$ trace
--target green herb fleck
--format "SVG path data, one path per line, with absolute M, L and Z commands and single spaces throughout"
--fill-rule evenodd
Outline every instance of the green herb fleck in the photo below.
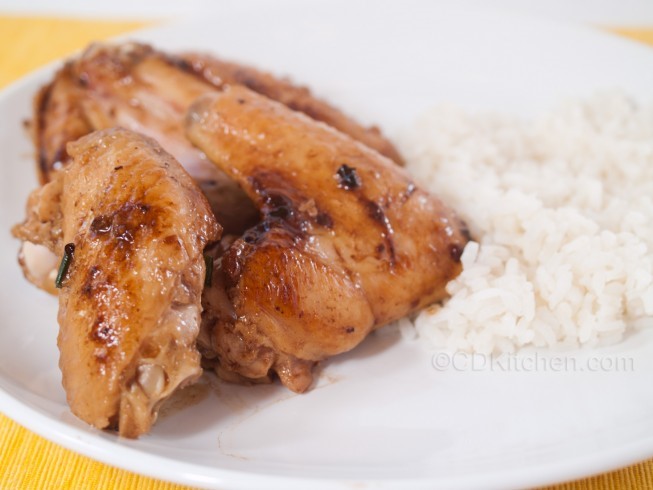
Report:
M 64 255 L 61 261 L 55 281 L 55 288 L 61 288 L 71 262 L 74 256 L 75 245 L 72 243 L 67 243 L 64 248 Z

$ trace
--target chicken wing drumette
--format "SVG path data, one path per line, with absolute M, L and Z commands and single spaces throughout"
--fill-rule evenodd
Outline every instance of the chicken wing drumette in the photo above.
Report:
M 217 359 L 217 371 L 223 376 L 236 375 L 251 379 L 264 379 L 274 370 L 286 386 L 301 393 L 311 384 L 313 363 L 350 349 L 360 343 L 370 331 L 444 297 L 446 283 L 461 271 L 460 256 L 468 238 L 462 223 L 441 202 L 417 186 L 402 168 L 350 137 L 241 86 L 232 86 L 219 93 L 206 95 L 193 105 L 187 118 L 187 135 L 210 159 L 237 182 L 261 210 L 263 220 L 230 245 L 218 261 L 216 286 L 205 294 L 205 313 L 202 349 Z

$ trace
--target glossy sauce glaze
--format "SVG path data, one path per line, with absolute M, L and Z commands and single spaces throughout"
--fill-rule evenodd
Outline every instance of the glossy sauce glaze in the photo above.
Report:
M 184 169 L 153 140 L 123 129 L 111 129 L 90 134 L 67 146 L 72 162 L 54 176 L 54 180 L 34 192 L 29 201 L 26 221 L 14 229 L 14 234 L 24 240 L 45 246 L 57 255 L 68 257 L 68 267 L 61 270 L 58 319 L 60 328 L 58 342 L 63 383 L 71 410 L 82 419 L 98 428 L 117 428 L 122 436 L 136 437 L 148 431 L 155 420 L 160 403 L 179 387 L 194 381 L 201 374 L 200 355 L 197 349 L 205 268 L 203 250 L 208 244 L 218 240 L 221 232 L 205 197 Z M 48 226 L 55 231 L 56 239 L 52 241 Z M 44 216 L 52 217 L 52 221 L 42 222 Z
M 263 214 L 261 223 L 247 231 L 227 249 L 216 272 L 223 275 L 222 284 L 235 315 L 221 315 L 225 320 L 211 323 L 212 347 L 217 353 L 219 368 L 253 379 L 269 377 L 269 370 L 277 371 L 283 383 L 295 391 L 304 391 L 311 382 L 310 370 L 316 361 L 349 350 L 361 342 L 370 331 L 446 296 L 445 284 L 461 271 L 459 255 L 451 250 L 462 250 L 468 238 L 464 225 L 441 202 L 418 187 L 400 166 L 342 133 L 242 87 L 235 86 L 202 98 L 192 106 L 187 119 L 188 137 L 243 188 Z M 287 366 L 289 358 L 301 376 L 285 378 L 277 363 L 282 359 Z

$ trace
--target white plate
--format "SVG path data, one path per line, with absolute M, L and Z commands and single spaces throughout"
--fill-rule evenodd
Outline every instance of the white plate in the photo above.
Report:
M 35 184 L 30 145 L 20 124 L 29 115 L 31 96 L 53 71 L 49 67 L 8 88 L 0 99 L 0 191 L 0 319 L 0 407 L 3 412 L 34 431 L 69 448 L 116 466 L 174 482 L 218 488 L 433 488 L 482 488 L 544 484 L 601 472 L 653 456 L 653 391 L 650 386 L 653 358 L 653 332 L 643 332 L 610 349 L 573 354 L 580 369 L 591 355 L 603 362 L 622 363 L 622 370 L 575 371 L 570 364 L 556 369 L 544 353 L 524 354 L 531 362 L 503 369 L 434 370 L 429 353 L 390 330 L 373 336 L 355 351 L 324 364 L 318 387 L 304 395 L 293 395 L 279 386 L 239 387 L 208 380 L 192 391 L 196 403 L 163 417 L 150 434 L 138 441 L 126 441 L 89 428 L 70 415 L 61 386 L 56 345 L 56 300 L 26 284 L 14 260 L 18 244 L 8 236 L 8 226 L 22 219 L 26 194 Z M 597 89 L 620 87 L 640 101 L 650 97 L 653 84 L 653 51 L 595 31 L 522 17 L 481 11 L 465 12 L 424 2 L 371 4 L 286 2 L 253 8 L 233 3 L 211 22 L 166 26 L 136 36 L 165 48 L 203 48 L 294 76 L 365 121 L 378 121 L 391 134 L 435 103 L 447 101 L 473 109 L 495 109 L 527 115 L 542 110 L 560 96 L 585 96 Z

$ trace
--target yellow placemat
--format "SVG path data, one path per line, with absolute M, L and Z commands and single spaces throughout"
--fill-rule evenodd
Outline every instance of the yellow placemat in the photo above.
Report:
M 162 482 L 110 467 L 65 449 L 32 433 L 0 414 L 0 489 L 107 490 L 112 489 L 167 490 L 184 490 L 188 487 Z M 45 17 L 0 16 L 0 88 L 44 64 L 81 49 L 90 42 L 129 32 L 149 24 L 145 22 L 71 20 Z M 575 482 L 549 487 L 549 490 L 575 490 L 594 489 L 605 490 L 628 489 L 653 489 L 653 459 L 621 470 Z M 653 45 L 653 29 L 628 29 L 616 28 L 613 32 Z
M 653 28 L 606 28 L 610 31 L 628 38 L 648 44 L 653 45 Z
M 134 21 L 130 22 L 94 21 L 44 17 L 0 16 L 0 88 L 41 66 L 85 47 L 89 42 L 105 39 L 135 30 L 152 23 Z

